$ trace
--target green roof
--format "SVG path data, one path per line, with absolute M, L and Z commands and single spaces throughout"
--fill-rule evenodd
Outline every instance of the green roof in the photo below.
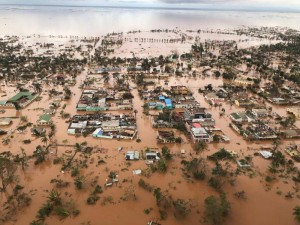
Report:
M 240 119 L 242 117 L 240 116 L 236 113 L 232 113 L 231 116 L 235 119 Z
M 39 121 L 45 121 L 50 122 L 51 120 L 51 115 L 47 114 L 43 114 L 45 115 L 41 115 L 39 119 Z
M 5 105 L 7 102 L 8 101 L 0 101 L 0 105 Z
M 33 98 L 33 96 L 31 92 L 19 92 L 19 93 L 9 99 L 8 101 L 13 101 L 11 102 L 18 101 L 20 98 L 25 97 L 26 97 L 30 100 L 34 99 Z

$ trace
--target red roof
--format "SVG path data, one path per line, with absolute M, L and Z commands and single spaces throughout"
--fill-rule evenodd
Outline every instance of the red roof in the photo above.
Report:
M 193 127 L 198 128 L 200 128 L 202 126 L 198 123 L 193 123 Z

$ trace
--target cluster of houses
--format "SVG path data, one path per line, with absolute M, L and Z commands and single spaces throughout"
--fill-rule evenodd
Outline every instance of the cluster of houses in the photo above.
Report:
M 300 104 L 300 90 L 297 88 L 291 87 L 287 85 L 283 85 L 282 87 L 275 90 L 272 87 L 272 86 L 261 87 L 259 91 L 259 95 L 260 95 L 267 99 L 267 101 L 271 102 L 272 104 L 279 105 L 296 105 Z
M 191 93 L 186 86 L 171 86 L 169 90 L 164 89 L 160 86 L 153 89 L 139 90 L 139 94 L 141 98 L 145 101 L 145 104 L 147 104 L 148 108 L 154 110 L 162 110 L 163 108 L 167 108 L 171 110 L 174 109 L 178 109 L 186 107 L 192 105 L 197 104 L 197 103 Z
M 100 89 L 97 89 L 83 90 L 82 94 L 76 107 L 77 111 L 95 111 L 116 110 L 132 110 L 133 106 L 130 92 L 126 91 L 119 91 L 112 89 L 98 88 Z
M 243 112 L 239 112 L 231 113 L 229 118 L 233 121 L 230 123 L 230 127 L 243 136 L 245 139 L 250 140 L 269 140 L 276 139 L 279 137 L 277 133 L 271 127 L 267 125 L 267 123 L 263 121 L 263 119 L 268 117 L 269 113 L 268 110 L 264 109 L 251 109 L 253 110 L 248 110 Z
M 137 133 L 137 129 L 135 117 L 131 114 L 124 114 L 116 115 L 101 113 L 96 114 L 76 115 L 71 119 L 70 124 L 68 128 L 68 134 L 73 135 L 91 135 L 96 138 L 100 138 L 113 139 L 113 138 L 120 139 L 133 139 Z

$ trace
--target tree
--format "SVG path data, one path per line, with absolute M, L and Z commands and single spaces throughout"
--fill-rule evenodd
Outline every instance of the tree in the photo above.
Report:
M 162 154 L 166 161 L 167 160 L 173 159 L 172 158 L 172 156 L 168 147 L 164 146 L 162 149 Z
M 182 164 L 184 164 L 186 171 L 192 174 L 195 179 L 200 180 L 204 180 L 206 176 L 207 168 L 207 164 L 205 159 L 203 158 L 193 158 L 191 161 L 187 162 L 188 161 L 183 161 Z
M 214 196 L 209 196 L 209 197 L 205 199 L 204 204 L 205 204 L 205 208 L 204 217 L 207 221 L 208 222 L 213 225 L 219 225 L 223 223 L 224 217 L 225 217 L 229 214 L 230 208 L 231 207 L 230 204 L 227 199 L 225 193 L 220 194 L 220 198 L 218 198 Z
M 48 140 L 49 140 L 45 134 L 44 133 L 41 137 L 41 142 L 46 144 L 47 147 L 47 144 Z
M 15 180 L 16 176 L 17 167 L 14 161 L 12 154 L 9 152 L 2 152 L 0 156 L 0 192 L 5 192 L 8 186 L 8 185 L 12 184 Z
M 178 199 L 175 201 L 173 201 L 174 213 L 175 218 L 180 219 L 184 219 L 191 211 L 188 207 L 188 202 L 182 199 Z
M 195 151 L 198 153 L 202 152 L 206 149 L 207 149 L 208 146 L 206 142 L 202 141 L 200 141 L 196 143 L 194 147 Z
M 21 147 L 20 150 L 21 148 L 21 155 L 17 154 L 19 155 L 16 155 L 15 160 L 16 162 L 20 163 L 21 166 L 23 171 L 25 170 L 25 169 L 28 165 L 28 161 L 29 159 L 24 149 L 24 148 Z
M 78 153 L 82 151 L 82 144 L 76 143 L 75 146 L 75 151 L 73 155 L 69 160 L 67 164 L 62 168 L 65 169 L 71 166 L 72 162 L 77 154 Z
M 300 221 L 300 206 L 296 206 L 293 210 L 293 214 L 295 218 L 295 221 L 296 219 L 299 223 Z
M 157 165 L 158 172 L 159 171 L 163 173 L 165 173 L 167 170 L 167 166 L 165 160 L 162 159 L 158 160 Z
M 33 157 L 37 158 L 36 159 L 35 164 L 38 164 L 44 162 L 46 159 L 47 154 L 48 156 L 49 151 L 45 148 L 39 145 L 40 146 L 37 146 L 35 151 L 33 153 Z

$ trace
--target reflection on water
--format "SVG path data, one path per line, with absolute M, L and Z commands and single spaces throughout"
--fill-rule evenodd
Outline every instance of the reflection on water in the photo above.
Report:
M 296 29 L 300 29 L 299 21 L 300 15 L 296 13 L 251 12 L 210 11 L 188 10 L 143 9 L 85 7 L 66 7 L 22 6 L 0 6 L 0 34 L 21 35 L 38 34 L 47 35 L 51 34 L 56 35 L 85 35 L 100 36 L 112 31 L 125 32 L 129 30 L 138 29 L 145 30 L 161 28 L 167 28 L 202 29 L 208 28 L 223 29 L 235 28 L 242 25 L 249 26 L 288 26 Z

